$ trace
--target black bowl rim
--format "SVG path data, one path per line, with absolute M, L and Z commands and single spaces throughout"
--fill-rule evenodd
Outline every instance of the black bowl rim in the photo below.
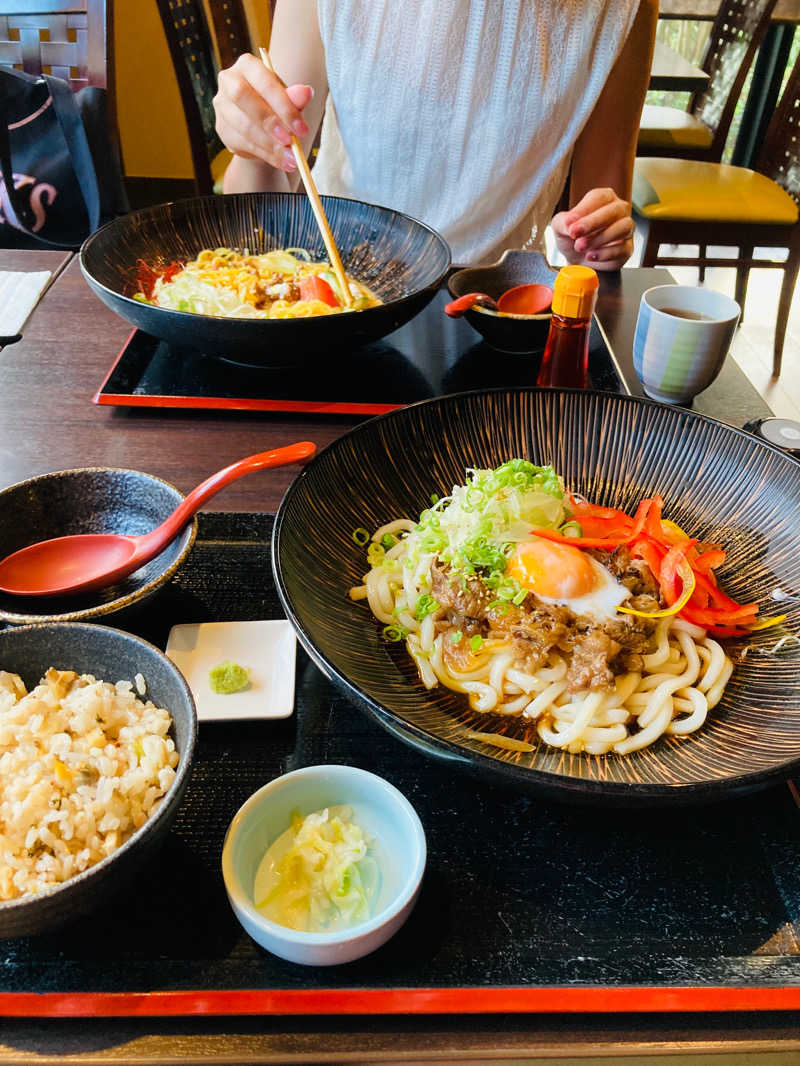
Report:
M 800 468 L 800 461 L 776 446 L 744 430 L 707 415 L 646 398 L 594 390 L 543 388 L 532 387 L 503 387 L 464 391 L 426 399 L 377 416 L 355 427 L 320 450 L 291 483 L 282 500 L 274 523 L 271 546 L 271 557 L 274 580 L 281 604 L 303 647 L 325 676 L 339 685 L 357 705 L 366 710 L 383 726 L 413 745 L 470 768 L 482 770 L 519 787 L 534 787 L 569 798 L 649 803 L 680 803 L 721 800 L 772 781 L 786 780 L 800 763 L 800 756 L 766 769 L 744 773 L 732 778 L 676 784 L 635 784 L 579 779 L 533 768 L 521 768 L 475 751 L 467 754 L 453 742 L 442 739 L 395 715 L 344 675 L 314 645 L 305 632 L 294 611 L 285 582 L 278 549 L 286 513 L 295 495 L 300 492 L 312 466 L 345 439 L 369 432 L 374 423 L 398 417 L 412 408 L 436 405 L 466 397 L 496 394 L 553 393 L 604 397 L 639 407 L 667 408 L 686 418 L 714 423 Z
M 190 531 L 186 545 L 174 562 L 158 575 L 139 588 L 117 598 L 95 606 L 50 615 L 13 612 L 0 608 L 0 619 L 14 625 L 35 625 L 41 623 L 77 623 L 118 612 L 130 606 L 165 584 L 185 561 L 195 542 L 198 530 L 198 518 L 195 514 L 189 527 Z M 4 494 L 13 490 L 70 474 L 101 473 L 124 474 L 134 474 L 162 484 L 177 494 L 182 500 L 186 497 L 175 485 L 156 475 L 130 468 L 94 466 L 65 469 L 33 476 L 0 489 L 0 501 Z M 18 597 L 22 600 L 28 597 Z
M 79 251 L 80 268 L 85 278 L 94 288 L 105 292 L 115 299 L 124 301 L 126 305 L 143 306 L 140 302 L 102 283 L 91 273 L 85 262 L 85 254 L 106 230 L 122 226 L 133 218 L 140 218 L 161 212 L 167 207 L 209 202 L 219 202 L 220 197 L 215 194 L 167 202 L 138 209 L 109 221 L 85 239 Z M 439 274 L 412 292 L 395 300 L 358 311 L 359 315 L 384 310 L 388 307 L 402 307 L 408 301 L 415 299 L 419 294 L 439 287 L 450 270 L 452 259 L 450 246 L 441 234 L 430 225 L 407 213 L 383 205 L 346 197 L 322 195 L 322 201 L 340 201 L 368 206 L 403 217 L 430 233 L 440 244 L 445 254 L 445 264 Z M 266 322 L 269 328 L 279 328 L 290 322 L 296 329 L 298 323 L 303 323 L 299 328 L 309 328 L 307 323 L 318 324 L 318 318 L 278 319 L 244 318 L 227 318 L 223 316 L 202 315 L 192 312 L 156 307 L 158 311 L 168 316 L 179 316 L 200 322 L 205 321 L 215 322 L 226 321 L 246 324 L 245 328 L 262 328 Z M 279 196 L 306 198 L 304 193 L 249 192 L 245 193 L 225 194 L 226 197 L 249 198 Z
M 188 684 L 180 671 L 161 649 L 139 636 L 117 628 L 95 623 L 73 622 L 29 624 L 8 630 L 9 633 L 27 632 L 40 629 L 52 632 L 54 626 L 71 631 L 79 630 L 93 633 L 114 634 L 112 639 L 117 640 L 121 636 L 157 654 L 166 664 L 181 688 L 190 710 L 189 739 L 184 751 L 180 752 L 176 776 L 154 814 L 150 817 L 115 851 L 103 859 L 65 881 L 31 895 L 25 895 L 9 901 L 0 901 L 0 922 L 4 916 L 17 913 L 37 904 L 40 900 L 49 900 L 76 885 L 92 880 L 97 873 L 106 869 L 123 853 L 132 850 L 143 836 L 150 835 L 157 824 L 173 810 L 171 800 L 185 781 L 190 771 L 198 733 L 198 722 L 195 702 Z

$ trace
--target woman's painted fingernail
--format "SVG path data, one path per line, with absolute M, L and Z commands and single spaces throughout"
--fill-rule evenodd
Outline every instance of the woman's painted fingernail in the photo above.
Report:
M 290 151 L 286 151 L 283 156 L 283 169 L 286 171 L 295 171 L 297 166 L 293 153 Z
M 295 134 L 299 137 L 304 137 L 309 133 L 309 129 L 305 121 L 300 118 L 292 123 L 292 128 Z
M 287 147 L 291 144 L 291 137 L 288 131 L 280 125 L 274 125 L 271 132 L 275 138 L 280 143 Z

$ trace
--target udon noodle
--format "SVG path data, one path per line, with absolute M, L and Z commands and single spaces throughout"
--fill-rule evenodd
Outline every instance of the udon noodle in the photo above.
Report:
M 351 299 L 349 306 L 335 273 L 326 261 L 313 262 L 305 249 L 277 250 L 257 255 L 225 248 L 203 250 L 192 260 L 184 264 L 174 264 L 148 277 L 134 298 L 168 309 L 222 317 L 282 319 L 312 317 L 365 309 L 379 305 L 381 300 L 362 283 L 347 275 Z
M 562 586 L 555 598 L 530 590 L 538 575 L 549 593 L 559 585 L 558 558 L 547 557 L 540 571 L 519 561 L 538 539 L 530 530 L 571 530 L 571 503 L 552 469 L 514 460 L 494 471 L 470 471 L 467 483 L 423 513 L 419 522 L 399 518 L 369 534 L 356 530 L 358 543 L 368 540 L 369 571 L 349 593 L 353 600 L 366 600 L 389 640 L 403 641 L 428 689 L 440 684 L 467 697 L 472 710 L 480 715 L 513 717 L 535 725 L 535 732 L 544 744 L 574 753 L 627 755 L 667 735 L 686 736 L 702 727 L 710 710 L 719 702 L 734 666 L 720 643 L 703 628 L 668 610 L 651 571 L 627 549 L 584 552 L 592 585 L 589 592 Z M 521 746 L 509 736 L 474 734 L 504 747 Z

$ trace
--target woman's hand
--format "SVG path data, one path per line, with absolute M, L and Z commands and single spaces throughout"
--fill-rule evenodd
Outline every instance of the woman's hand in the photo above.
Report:
M 288 173 L 296 170 L 296 163 L 290 147 L 292 133 L 301 139 L 308 135 L 309 128 L 301 112 L 314 96 L 314 90 L 310 85 L 294 84 L 285 89 L 279 80 L 261 61 L 251 54 L 244 54 L 237 59 L 233 66 L 220 72 L 217 93 L 213 100 L 216 117 L 216 130 L 224 145 L 235 155 L 244 159 L 260 161 Z
M 595 188 L 586 193 L 578 203 L 568 211 L 555 214 L 551 223 L 557 246 L 568 262 L 588 265 L 599 271 L 612 271 L 621 268 L 632 254 L 634 226 L 629 203 L 619 198 L 612 188 Z

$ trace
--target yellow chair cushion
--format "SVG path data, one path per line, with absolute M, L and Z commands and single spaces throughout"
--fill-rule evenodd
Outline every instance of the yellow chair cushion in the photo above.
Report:
M 713 138 L 711 130 L 700 120 L 691 114 L 677 108 L 653 105 L 644 105 L 639 130 L 638 143 L 639 149 L 654 148 L 707 148 L 711 146 Z
M 669 158 L 646 157 L 635 160 L 632 202 L 637 213 L 647 218 L 658 219 L 779 224 L 794 224 L 798 218 L 798 206 L 789 194 L 769 178 L 749 169 L 720 164 Z

